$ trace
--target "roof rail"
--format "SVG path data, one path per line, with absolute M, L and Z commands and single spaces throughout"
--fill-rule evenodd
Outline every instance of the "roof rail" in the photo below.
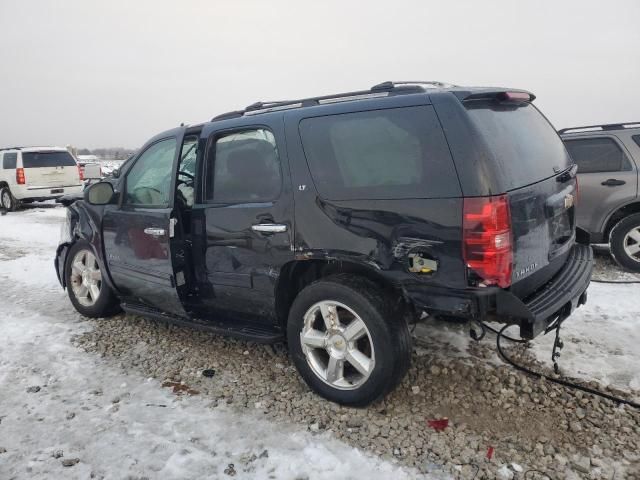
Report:
M 241 110 L 224 113 L 212 118 L 212 121 L 216 121 L 242 117 L 243 116 L 309 106 L 335 103 L 346 101 L 385 97 L 392 93 L 400 94 L 409 93 L 413 93 L 424 89 L 426 85 L 430 85 L 436 88 L 447 88 L 454 87 L 454 85 L 436 81 L 402 81 L 400 82 L 384 82 L 377 85 L 368 90 L 364 90 L 293 100 L 258 102 L 252 104 Z
M 453 88 L 458 86 L 449 83 L 438 81 L 386 81 L 372 87 L 371 90 L 373 91 L 390 90 L 395 88 L 398 86 L 411 86 L 415 85 L 420 86 L 425 86 L 429 85 L 434 88 Z
M 640 128 L 640 122 L 625 122 L 627 123 L 607 124 L 586 126 L 565 128 L 559 130 L 558 132 L 559 134 L 570 133 L 576 133 L 576 131 L 586 131 L 597 130 L 595 131 L 621 130 L 627 128 Z
M 20 150 L 24 148 L 29 148 L 27 147 L 22 147 L 17 146 L 13 147 L 2 147 L 1 146 L 0 151 L 9 150 Z

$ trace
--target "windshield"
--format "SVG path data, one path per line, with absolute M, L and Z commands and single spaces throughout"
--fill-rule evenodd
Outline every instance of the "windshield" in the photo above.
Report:
M 553 127 L 539 111 L 530 103 L 516 105 L 482 101 L 484 102 L 466 102 L 465 106 L 471 119 L 483 137 L 498 164 L 498 171 L 503 172 L 507 190 L 513 189 L 528 185 L 553 176 L 567 169 L 572 163 L 561 140 Z
M 47 167 L 70 166 L 76 166 L 76 163 L 70 153 L 65 151 L 52 151 L 48 152 L 22 152 L 23 168 L 38 168 Z

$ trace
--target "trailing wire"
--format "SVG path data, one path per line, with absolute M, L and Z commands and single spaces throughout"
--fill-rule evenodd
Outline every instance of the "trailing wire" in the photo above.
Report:
M 640 404 L 632 401 L 621 398 L 584 386 L 558 378 L 555 378 L 545 374 L 537 372 L 518 364 L 505 354 L 500 343 L 501 338 L 525 344 L 526 340 L 520 339 L 515 339 L 505 336 L 503 331 L 511 325 L 506 325 L 498 331 L 487 325 L 484 326 L 497 334 L 496 341 L 497 349 L 503 360 L 518 370 L 538 378 L 543 378 L 551 382 L 555 383 L 587 393 L 604 398 L 619 404 L 624 404 L 640 410 Z M 559 323 L 555 328 L 559 328 Z

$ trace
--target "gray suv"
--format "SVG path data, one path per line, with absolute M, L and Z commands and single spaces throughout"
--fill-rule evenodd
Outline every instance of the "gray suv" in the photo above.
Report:
M 640 273 L 640 197 L 638 193 L 638 167 L 640 167 L 640 122 L 630 123 L 567 128 L 559 131 L 569 153 L 578 166 L 579 196 L 580 200 L 577 215 L 578 225 L 590 232 L 592 243 L 609 243 L 613 257 L 623 268 Z

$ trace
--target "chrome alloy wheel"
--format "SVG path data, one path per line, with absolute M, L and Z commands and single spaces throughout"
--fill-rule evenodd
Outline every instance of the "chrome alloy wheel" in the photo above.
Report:
M 370 333 L 364 322 L 352 309 L 341 303 L 334 301 L 326 300 L 314 304 L 306 313 L 304 317 L 304 325 L 300 335 L 302 350 L 308 363 L 315 375 L 332 387 L 341 390 L 353 390 L 362 385 L 369 377 L 375 366 L 375 357 L 373 344 Z
M 630 230 L 625 236 L 623 243 L 625 253 L 632 259 L 640 263 L 640 227 L 635 227 Z
M 99 297 L 102 284 L 102 278 L 100 269 L 96 259 L 92 252 L 84 249 L 77 252 L 73 259 L 71 266 L 71 286 L 74 294 L 79 303 L 84 306 L 89 307 L 93 306 Z

